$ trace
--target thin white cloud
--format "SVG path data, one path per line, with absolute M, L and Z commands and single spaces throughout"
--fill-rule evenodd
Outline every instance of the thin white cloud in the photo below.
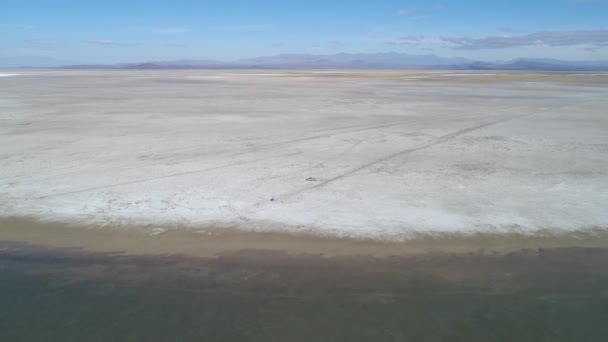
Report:
M 588 48 L 599 48 L 608 47 L 608 30 L 552 31 L 540 32 L 518 35 L 508 34 L 512 29 L 503 29 L 504 35 L 484 36 L 437 36 L 409 35 L 399 37 L 385 41 L 389 45 L 431 46 L 461 50 L 483 50 L 500 49 L 524 47 L 555 47 L 582 46 Z
M 128 46 L 129 44 L 122 43 L 116 42 L 112 40 L 98 39 L 87 39 L 89 40 L 85 40 L 82 42 L 89 44 L 107 46 Z
M 608 0 L 571 0 L 568 2 L 571 2 L 579 4 L 583 4 L 598 3 L 608 3 Z
M 246 31 L 251 30 L 256 30 L 271 29 L 275 27 L 275 25 L 273 24 L 245 24 L 243 25 L 228 26 L 216 28 L 224 31 L 225 30 L 242 30 Z
M 171 27 L 166 27 L 168 28 L 160 28 L 152 29 L 153 32 L 159 33 L 174 34 L 181 33 L 185 33 L 191 31 L 187 28 Z
M 429 6 L 411 6 L 406 8 L 398 9 L 395 13 L 395 15 L 400 16 L 405 16 L 410 17 L 415 14 L 426 13 L 425 17 L 428 17 L 428 13 L 429 14 L 435 11 L 440 11 L 445 10 L 446 6 L 442 4 L 435 4 L 437 5 Z
M 6 29 L 25 30 L 32 30 L 36 28 L 36 26 L 35 25 L 25 24 L 0 24 L 0 29 Z
M 166 26 L 168 27 L 162 26 L 157 27 L 151 26 L 130 26 L 119 29 L 125 31 L 142 33 L 163 34 L 177 34 L 190 32 L 191 30 L 190 28 L 177 26 Z
M 46 40 L 24 40 L 22 45 L 26 48 L 40 50 L 53 50 L 61 48 L 65 46 L 65 43 L 60 41 Z
M 386 42 L 387 44 L 396 45 L 414 45 L 419 44 L 429 39 L 425 36 L 409 35 L 407 36 L 402 36 L 392 40 L 390 40 Z
M 539 32 L 522 35 L 487 36 L 481 37 L 466 36 L 460 37 L 440 37 L 441 40 L 456 49 L 469 50 L 492 49 L 497 49 L 528 46 L 547 46 L 551 47 L 564 46 L 586 45 L 597 46 L 608 46 L 608 30 L 581 30 L 577 31 L 555 31 Z
M 395 13 L 399 16 L 403 16 L 408 15 L 413 13 L 415 11 L 412 9 L 400 9 Z

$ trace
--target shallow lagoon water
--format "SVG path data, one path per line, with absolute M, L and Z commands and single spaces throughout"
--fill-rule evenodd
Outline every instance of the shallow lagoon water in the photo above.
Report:
M 464 254 L 428 254 L 379 258 L 362 256 L 340 257 L 323 257 L 316 255 L 291 256 L 277 251 L 244 250 L 222 254 L 210 259 L 183 256 L 123 255 L 85 252 L 78 249 L 54 249 L 5 241 L 0 244 L 0 341 L 168 341 L 524 341 L 603 341 L 608 335 L 608 328 L 605 323 L 608 318 L 608 250 L 599 248 L 566 248 L 526 250 L 499 255 L 482 251 Z

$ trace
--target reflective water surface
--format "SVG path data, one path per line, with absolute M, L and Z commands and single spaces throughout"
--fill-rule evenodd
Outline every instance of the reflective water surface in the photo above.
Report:
M 0 341 L 370 341 L 604 341 L 608 336 L 608 250 L 599 248 L 574 248 L 530 249 L 501 254 L 481 250 L 466 254 L 426 254 L 377 258 L 367 256 L 323 257 L 316 255 L 289 256 L 285 253 L 253 250 L 226 253 L 214 258 L 201 258 L 182 256 L 137 256 L 86 252 L 76 249 L 52 249 L 20 243 L 3 241 L 0 248 Z

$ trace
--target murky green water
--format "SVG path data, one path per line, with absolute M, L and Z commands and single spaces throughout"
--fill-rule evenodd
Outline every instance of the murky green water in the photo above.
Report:
M 212 259 L 201 259 L 185 257 L 119 256 L 85 253 L 75 250 L 53 250 L 6 242 L 0 244 L 0 341 L 607 341 L 608 335 L 608 251 L 603 249 L 566 249 L 532 250 L 506 255 L 488 255 L 480 252 L 466 255 L 427 255 L 381 259 L 366 257 L 346 257 L 326 259 L 314 256 L 290 257 L 280 253 L 244 251 Z

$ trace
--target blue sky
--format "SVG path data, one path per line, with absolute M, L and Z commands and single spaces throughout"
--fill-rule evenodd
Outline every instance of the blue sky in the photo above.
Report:
M 188 58 L 225 60 L 285 53 L 331 54 L 340 52 L 369 53 L 392 51 L 415 54 L 436 54 L 442 56 L 458 56 L 486 60 L 501 60 L 522 57 L 540 58 L 547 57 L 574 60 L 608 60 L 608 0 L 560 0 L 462 1 L 448 0 L 426 1 L 362 0 L 341 1 L 337 0 L 265 0 L 166 1 L 142 0 L 120 1 L 108 0 L 52 1 L 2 0 L 0 12 L 0 57 L 23 56 L 41 56 L 86 63 L 107 63 Z

